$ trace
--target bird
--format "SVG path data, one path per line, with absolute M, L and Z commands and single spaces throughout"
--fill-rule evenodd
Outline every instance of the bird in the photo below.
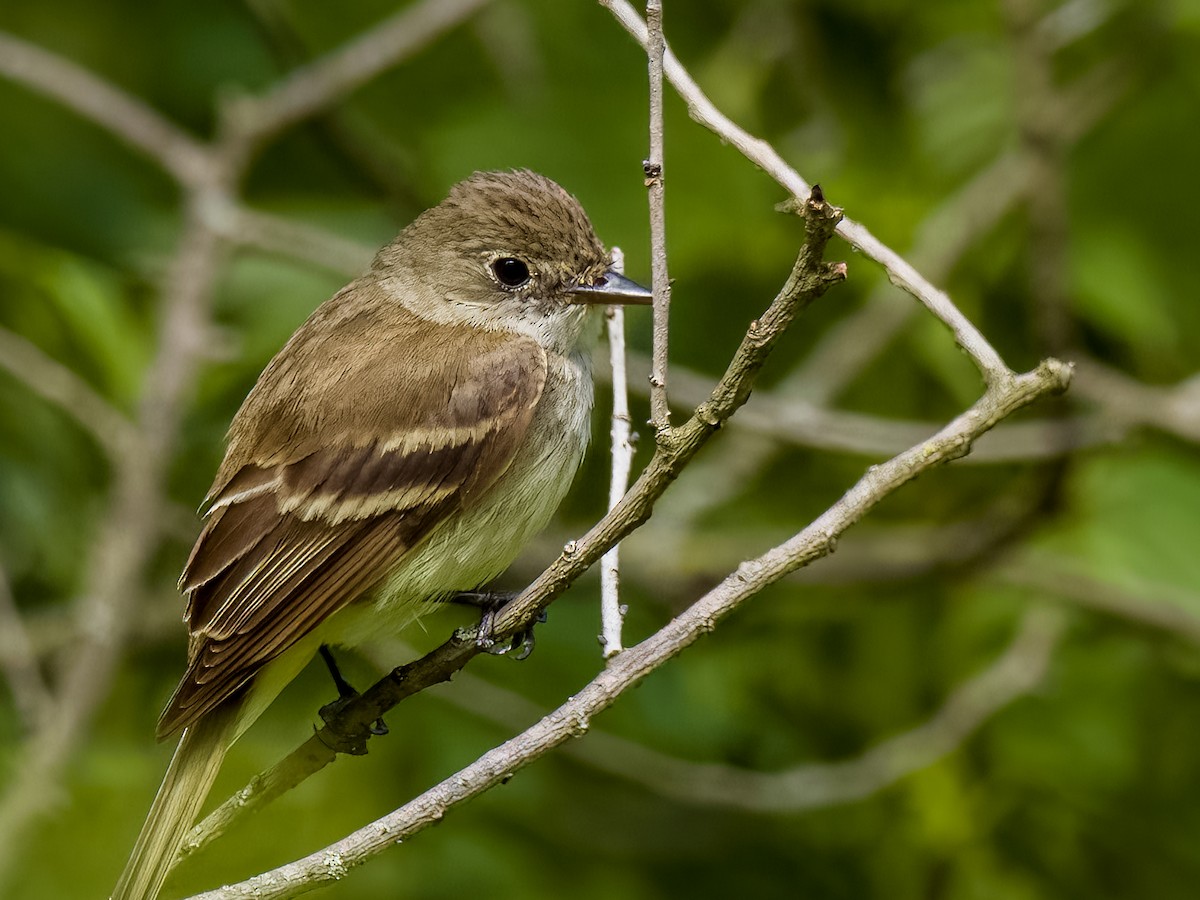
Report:
M 652 293 L 618 272 L 579 202 L 556 182 L 529 170 L 474 173 L 378 252 L 368 271 L 318 307 L 267 365 L 230 424 L 225 454 L 203 505 L 204 525 L 179 578 L 189 639 L 186 670 L 157 724 L 157 738 L 181 737 L 116 889 L 112 900 L 154 900 L 228 750 L 322 646 L 353 646 L 402 629 L 437 603 L 485 585 L 501 573 L 555 512 L 578 471 L 589 440 L 593 390 L 589 350 L 600 330 L 598 310 L 605 304 L 648 303 Z

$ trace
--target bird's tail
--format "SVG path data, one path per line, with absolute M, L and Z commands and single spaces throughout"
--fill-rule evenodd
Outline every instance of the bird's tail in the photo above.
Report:
M 187 835 L 215 779 L 226 751 L 236 737 L 235 723 L 238 704 L 231 704 L 232 709 L 217 709 L 185 729 L 126 865 L 112 894 L 112 900 L 155 900 Z

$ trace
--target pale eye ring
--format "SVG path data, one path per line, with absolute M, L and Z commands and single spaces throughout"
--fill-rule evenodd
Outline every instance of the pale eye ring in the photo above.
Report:
M 492 272 L 500 283 L 507 288 L 519 288 L 528 282 L 531 276 L 528 266 L 524 261 L 514 257 L 501 257 L 494 260 L 491 264 Z

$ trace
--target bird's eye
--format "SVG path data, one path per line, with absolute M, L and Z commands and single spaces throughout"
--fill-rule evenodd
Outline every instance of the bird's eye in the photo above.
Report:
M 527 264 L 518 258 L 504 257 L 495 260 L 492 264 L 492 270 L 496 277 L 502 285 L 512 288 L 520 287 L 530 280 L 530 273 Z

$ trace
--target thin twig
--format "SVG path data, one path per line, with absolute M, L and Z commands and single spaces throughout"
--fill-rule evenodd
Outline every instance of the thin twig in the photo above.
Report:
M 892 283 L 914 296 L 950 330 L 956 342 L 975 363 L 987 384 L 1007 380 L 1013 373 L 986 339 L 954 305 L 946 294 L 928 281 L 906 260 L 876 238 L 860 223 L 843 218 L 836 232 L 856 249 L 882 265 Z M 718 134 L 791 193 L 793 198 L 804 198 L 810 193 L 810 185 L 783 160 L 770 144 L 747 133 L 714 106 L 668 47 L 664 59 L 665 74 L 685 101 L 693 119 Z M 650 47 L 646 24 L 627 0 L 598 0 L 644 48 Z
M 113 462 L 120 460 L 131 448 L 135 439 L 134 428 L 128 417 L 114 407 L 75 372 L 52 358 L 27 339 L 6 329 L 0 328 L 0 366 L 27 389 L 53 404 L 69 415 L 95 439 Z
M 777 388 L 755 392 L 753 400 L 731 423 L 731 432 L 768 439 L 773 447 L 789 444 L 830 451 L 885 457 L 896 453 L 937 430 L 938 424 L 932 421 L 900 420 L 818 406 L 806 401 L 790 399 L 791 387 L 786 381 Z M 963 462 L 967 464 L 997 464 L 1058 458 L 1081 449 L 1118 442 L 1128 434 L 1128 426 L 1107 416 L 1095 413 L 1067 418 L 1041 419 L 1003 424 L 983 437 Z M 685 407 L 699 404 L 710 391 L 711 379 L 688 368 L 676 364 L 672 373 L 673 401 Z M 647 369 L 649 361 L 645 356 L 629 353 L 629 365 L 634 371 Z M 634 378 L 634 393 L 644 396 L 649 392 Z M 738 447 L 745 453 L 745 442 L 737 441 Z M 719 488 L 713 488 L 718 495 L 725 496 Z
M 55 801 L 55 787 L 72 753 L 106 693 L 140 600 L 143 574 L 156 549 L 163 503 L 162 482 L 177 437 L 183 406 L 200 362 L 211 288 L 221 261 L 222 244 L 203 224 L 193 204 L 161 291 L 162 316 L 155 356 L 146 373 L 137 420 L 137 441 L 117 465 L 112 496 L 91 554 L 83 592 L 76 613 L 79 636 L 51 710 L 36 733 L 28 740 L 13 768 L 17 773 L 0 796 L 0 882 L 10 872 L 29 831 L 28 823 Z
M 261 96 L 244 98 L 234 113 L 241 129 L 252 144 L 258 144 L 347 96 L 460 23 L 486 4 L 490 0 L 423 0 L 396 13 L 336 49 L 295 71 Z
M 759 813 L 810 811 L 858 801 L 891 787 L 906 776 L 936 763 L 955 751 L 1004 709 L 1034 691 L 1043 680 L 1064 627 L 1064 618 L 1051 609 L 1035 608 L 1024 616 L 1007 648 L 988 666 L 955 688 L 925 722 L 880 742 L 856 757 L 832 762 L 811 762 L 775 772 L 763 772 L 719 764 L 691 762 L 594 727 L 589 729 L 586 739 L 566 744 L 561 751 L 585 765 L 684 804 L 715 806 Z M 505 729 L 517 722 L 535 721 L 546 715 L 541 706 L 465 671 L 454 678 L 455 690 L 434 692 L 435 698 Z
M 202 144 L 140 100 L 119 89 L 71 61 L 8 33 L 0 32 L 0 73 L 54 100 L 100 126 L 152 159 L 173 175 L 181 184 L 193 185 L 205 180 L 208 173 L 208 153 Z
M 1070 380 L 1070 367 L 1049 359 L 1035 370 L 993 385 L 977 403 L 946 426 L 935 437 L 870 470 L 836 504 L 790 540 L 749 561 L 652 636 L 609 661 L 605 670 L 564 704 L 519 735 L 492 750 L 404 806 L 311 855 L 235 885 L 198 895 L 194 900 L 230 900 L 253 897 L 259 900 L 280 900 L 341 879 L 361 863 L 442 820 L 448 811 L 486 790 L 510 779 L 514 773 L 563 743 L 587 732 L 593 717 L 610 706 L 626 691 L 713 629 L 721 619 L 769 584 L 831 552 L 838 536 L 892 492 L 933 467 L 962 455 L 971 443 L 1000 420 L 1041 397 L 1064 390 Z
M 650 397 L 651 421 L 657 437 L 666 434 L 670 427 L 670 410 L 667 384 L 670 304 L 671 294 L 666 247 L 664 187 L 663 65 L 664 43 L 661 0 L 648 0 L 647 7 L 648 40 L 646 44 L 649 74 L 649 155 L 643 166 L 649 202 L 653 301 L 653 361 L 650 378 Z
M 6 570 L 0 564 L 0 666 L 9 685 L 15 704 L 26 730 L 35 732 L 52 706 L 52 695 L 42 675 L 33 643 L 14 599 Z
M 609 510 L 616 506 L 627 490 L 634 451 L 631 435 L 631 420 L 628 403 L 623 306 L 616 305 L 606 308 L 606 327 L 609 349 L 612 396 L 612 408 L 610 432 L 612 467 L 608 503 Z M 622 628 L 625 610 L 620 597 L 620 543 L 605 552 L 600 564 L 601 596 L 601 645 L 604 658 L 610 658 L 622 650 Z M 614 269 L 620 273 L 624 272 L 624 257 L 620 248 L 613 247 Z
M 1025 150 L 1007 152 L 983 169 L 930 214 L 917 228 L 909 259 L 932 281 L 945 281 L 961 256 L 982 236 L 986 234 L 1030 191 L 1034 166 Z M 831 328 L 804 361 L 775 388 L 775 392 L 820 405 L 828 405 L 881 354 L 920 307 L 898 302 L 895 291 L 887 283 L 873 290 L 863 305 Z M 762 471 L 779 448 L 774 440 L 739 429 L 689 469 L 678 487 L 650 524 L 648 537 L 668 550 L 701 516 L 734 498 L 749 480 Z M 1129 89 L 1129 77 L 1101 64 L 1067 89 L 1057 122 L 1065 141 L 1076 141 L 1094 127 Z M 757 404 L 747 412 L 745 425 L 754 421 Z M 1087 444 L 1095 434 L 1090 432 L 1079 439 Z M 976 462 L 990 452 L 982 448 Z M 1101 427 L 1095 430 L 1108 435 L 1111 430 Z M 683 387 L 677 378 L 675 389 Z
M 1023 554 L 990 572 L 989 579 L 1040 594 L 1039 599 L 1060 600 L 1091 611 L 1103 613 L 1137 625 L 1177 636 L 1195 645 L 1200 645 L 1200 617 L 1188 610 L 1196 607 L 1199 598 L 1195 591 L 1142 579 L 1128 580 L 1120 584 L 1099 578 L 1081 562 L 1042 553 Z

